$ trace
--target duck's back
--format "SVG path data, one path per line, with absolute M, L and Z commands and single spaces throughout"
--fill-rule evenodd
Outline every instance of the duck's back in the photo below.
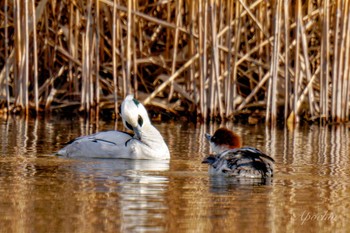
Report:
M 206 162 L 212 165 L 211 173 L 223 173 L 229 176 L 234 176 L 256 178 L 272 177 L 273 173 L 274 160 L 259 150 L 255 148 L 251 147 L 244 147 L 242 148 L 232 149 L 223 152 L 215 156 L 211 156 L 207 158 Z

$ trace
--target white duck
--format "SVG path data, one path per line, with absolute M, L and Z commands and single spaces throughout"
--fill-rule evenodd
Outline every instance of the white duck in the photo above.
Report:
M 133 131 L 136 134 L 132 135 L 125 132 L 119 131 L 106 131 L 97 133 L 90 135 L 79 137 L 74 140 L 69 144 L 57 152 L 58 155 L 69 157 L 109 158 L 143 159 L 170 159 L 170 154 L 167 146 L 158 130 L 152 125 L 147 112 L 144 106 L 130 95 L 128 95 L 121 104 L 121 117 L 125 127 Z

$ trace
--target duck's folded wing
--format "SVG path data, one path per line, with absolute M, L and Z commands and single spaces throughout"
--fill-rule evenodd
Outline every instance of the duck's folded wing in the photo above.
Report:
M 115 158 L 123 158 L 129 154 L 129 149 L 126 144 L 128 140 L 132 139 L 132 136 L 124 132 L 118 131 L 107 131 L 77 138 L 63 148 L 56 154 L 69 157 L 92 157 Z
M 269 176 L 273 174 L 274 160 L 270 157 L 259 150 L 255 148 L 251 147 L 242 147 L 244 148 L 235 149 L 226 154 L 226 158 L 228 166 L 231 170 L 244 171 L 250 172 L 253 171 L 257 171 L 264 176 Z

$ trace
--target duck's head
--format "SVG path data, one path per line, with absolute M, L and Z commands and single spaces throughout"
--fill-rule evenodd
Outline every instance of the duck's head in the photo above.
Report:
M 210 142 L 210 144 L 212 151 L 216 153 L 220 153 L 224 151 L 229 149 L 240 148 L 242 145 L 241 139 L 239 135 L 238 135 L 232 131 L 226 128 L 220 128 L 211 136 L 210 134 L 206 133 L 205 135 L 206 139 Z
M 138 139 L 141 139 L 142 133 L 142 129 L 145 125 L 149 125 L 150 123 L 150 119 L 149 119 L 147 111 L 143 105 L 132 96 L 134 95 L 128 95 L 124 100 L 121 105 L 120 113 L 124 126 L 130 130 L 132 130 L 135 134 Z

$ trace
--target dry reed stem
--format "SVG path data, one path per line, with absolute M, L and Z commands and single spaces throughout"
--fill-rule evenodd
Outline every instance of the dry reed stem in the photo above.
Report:
M 235 15 L 237 23 L 234 28 L 235 32 L 234 36 L 236 43 L 234 43 L 234 48 L 232 68 L 232 97 L 234 100 L 237 96 L 237 72 L 239 65 L 238 60 L 237 62 L 238 57 L 239 45 L 240 38 L 241 24 L 241 20 L 239 16 L 240 14 L 241 16 L 241 6 L 239 3 L 238 6 L 236 8 Z M 232 106 L 233 112 L 236 110 L 236 106 L 234 101 L 233 100 Z
M 290 111 L 290 102 L 289 98 L 290 90 L 290 81 L 288 69 L 290 65 L 289 62 L 289 32 L 290 34 L 289 25 L 289 6 L 288 1 L 284 1 L 284 28 L 284 37 L 285 45 L 284 51 L 285 55 L 284 74 L 285 83 L 284 98 L 285 102 L 284 103 L 284 118 L 287 119 Z
M 226 57 L 226 62 L 227 72 L 228 74 L 226 79 L 225 80 L 225 86 L 224 93 L 226 93 L 225 98 L 226 107 L 225 112 L 226 117 L 231 115 L 233 110 L 232 103 L 232 94 L 231 90 L 232 84 L 232 75 L 231 77 L 232 63 L 231 65 L 232 57 L 230 51 L 232 50 L 232 46 L 231 39 L 233 34 L 232 33 L 232 28 L 233 27 L 229 26 L 228 27 L 226 38 L 226 45 L 228 49 L 228 51 Z M 229 25 L 230 25 L 233 20 L 233 12 L 234 10 L 233 1 L 227 1 L 227 11 L 226 20 Z
M 350 87 L 349 79 L 350 71 L 349 63 L 350 61 L 350 37 L 348 36 L 346 38 L 346 43 L 344 51 L 345 53 L 344 66 L 344 79 L 343 92 L 345 97 L 343 100 L 343 105 L 342 109 L 344 110 L 342 118 L 344 119 L 348 119 L 349 117 L 349 106 L 348 101 L 349 103 Z M 347 26 L 346 33 L 344 34 L 349 35 L 350 31 L 350 20 L 347 16 Z
M 288 118 L 289 118 L 289 121 L 298 122 L 299 122 L 299 117 L 297 113 L 297 102 L 299 97 L 299 93 L 300 87 L 299 88 L 300 78 L 300 63 L 299 59 L 300 49 L 300 31 L 301 33 L 300 26 L 300 21 L 301 19 L 297 16 L 301 14 L 301 4 L 301 0 L 297 0 L 296 8 L 297 8 L 296 12 L 296 16 L 295 16 L 297 24 L 295 29 L 296 39 L 295 61 L 295 63 L 294 82 L 293 99 L 294 97 L 293 106 L 293 110 L 290 114 Z
M 5 32 L 5 66 L 3 70 L 5 70 L 4 74 L 5 74 L 6 79 L 5 84 L 5 88 L 1 88 L 0 92 L 4 93 L 3 92 L 3 89 L 5 89 L 6 101 L 6 111 L 9 112 L 10 108 L 10 102 L 9 83 L 9 63 L 12 59 L 9 58 L 8 53 L 9 48 L 8 43 L 9 43 L 8 32 L 8 0 L 5 0 L 4 10 L 5 16 L 5 26 L 4 24 Z M 2 80 L 3 80 L 2 76 L 0 73 L 0 80 Z M 1 83 L 4 83 L 1 81 L 0 83 L 0 87 L 2 86 Z
M 218 38 L 215 36 L 217 35 L 216 31 L 216 27 L 212 27 L 212 37 L 213 61 L 213 70 L 214 70 L 213 74 L 215 78 L 215 89 L 216 87 L 215 93 L 217 100 L 219 113 L 214 115 L 218 115 L 221 119 L 223 116 L 223 109 L 222 102 L 221 100 L 222 96 L 219 78 L 220 74 L 219 73 L 219 61 L 218 42 Z M 211 3 L 211 7 L 213 8 L 211 18 L 211 25 L 213 26 L 217 24 L 216 22 L 217 16 L 215 9 L 216 9 L 214 5 L 214 0 L 212 0 Z M 217 108 L 212 107 L 212 111 Z M 210 95 L 214 97 L 214 94 Z
M 305 28 L 301 19 L 300 22 L 300 28 L 299 26 L 301 37 L 301 41 L 303 53 L 303 62 L 305 65 L 305 69 L 304 69 L 306 74 L 307 82 L 311 82 L 311 69 L 309 61 L 310 60 L 308 54 L 308 48 L 306 34 Z M 313 118 L 315 115 L 315 108 L 314 104 L 315 102 L 313 90 L 312 86 L 308 87 L 310 88 L 308 92 L 309 96 L 308 100 L 309 102 L 310 113 Z M 301 15 L 298 15 L 299 18 L 301 18 Z M 298 11 L 298 14 L 302 13 Z
M 277 83 L 278 75 L 279 59 L 280 37 L 280 27 L 281 9 L 282 4 L 278 1 L 276 1 L 275 9 L 276 13 L 274 24 L 274 39 L 271 70 L 270 72 L 271 74 L 268 91 L 267 106 L 266 122 L 271 123 L 271 125 L 276 125 L 277 121 Z
M 33 41 L 34 49 L 33 47 L 34 73 L 34 96 L 35 110 L 37 114 L 39 111 L 39 103 L 38 84 L 38 60 L 37 53 L 38 55 L 37 42 L 37 36 L 36 21 L 35 4 L 34 0 L 31 0 L 31 11 L 33 18 L 32 22 L 33 32 Z
M 329 32 L 329 0 L 325 0 L 323 4 L 323 8 L 322 29 L 321 52 L 321 56 L 320 65 L 322 69 L 320 77 L 320 101 L 321 111 L 320 116 L 322 120 L 328 121 L 329 110 L 328 109 L 328 88 L 329 66 Z
M 117 21 L 117 0 L 114 0 L 113 5 L 113 22 L 112 41 L 112 48 L 113 72 L 113 82 L 114 90 L 113 88 L 114 105 L 114 109 L 116 116 L 118 112 L 118 96 L 117 91 L 118 93 L 117 72 L 117 67 L 116 63 L 117 61 L 116 54 L 117 56 L 116 51 L 117 44 L 116 42 L 119 35 L 119 18 Z
M 127 84 L 130 83 L 131 78 L 131 55 L 132 51 L 131 45 L 132 21 L 132 16 L 133 4 L 132 0 L 128 0 L 127 9 L 127 26 L 126 24 L 127 30 L 126 29 L 127 33 L 126 54 L 126 79 L 124 82 L 124 97 L 128 94 L 129 94 L 130 91 Z
M 175 11 L 176 17 L 176 22 L 175 37 L 173 45 L 173 52 L 171 70 L 171 74 L 172 76 L 175 72 L 177 60 L 178 45 L 179 35 L 179 31 L 180 23 L 182 19 L 180 7 L 182 4 L 182 0 L 178 0 L 180 1 L 176 4 L 176 13 Z M 170 84 L 170 90 L 168 96 L 168 101 L 170 101 L 173 95 L 174 89 L 173 85 L 173 81 L 171 81 Z
M 29 95 L 28 91 L 29 79 L 29 42 L 30 38 L 29 33 L 29 4 L 28 0 L 25 0 L 24 2 L 25 8 L 24 6 L 25 16 L 25 24 L 24 22 L 25 34 L 24 33 L 25 40 L 24 59 L 24 67 L 25 65 L 24 72 L 24 79 L 22 83 L 23 97 L 23 101 L 25 110 L 25 114 L 28 115 L 29 111 Z
M 345 113 L 344 110 L 346 109 L 345 105 L 348 104 L 343 101 L 347 98 L 346 97 L 347 93 L 344 92 L 346 85 L 346 78 L 344 78 L 344 77 L 346 70 L 343 66 L 349 65 L 344 63 L 345 55 L 346 57 L 346 52 L 348 51 L 345 46 L 346 44 L 346 39 L 348 19 L 349 10 L 349 6 L 348 1 L 345 0 L 343 3 L 342 9 L 344 9 L 342 15 L 343 13 L 343 19 L 341 22 L 341 28 L 340 49 L 341 47 L 340 53 L 339 64 L 338 68 L 340 77 L 338 81 L 338 92 L 342 93 L 339 96 L 339 93 L 337 100 L 338 104 L 338 108 L 337 115 L 340 119 L 340 121 L 343 121 Z
M 337 122 L 340 120 L 337 116 L 337 103 L 338 93 L 337 89 L 338 85 L 338 59 L 335 59 L 334 59 L 333 64 L 332 71 L 333 69 L 332 76 L 332 81 L 333 85 L 332 86 L 331 113 L 333 120 Z M 335 22 L 334 41 L 336 42 L 334 45 L 334 57 L 338 58 L 339 50 L 339 37 L 340 17 L 340 13 L 341 11 L 340 6 L 341 2 L 342 1 L 338 0 L 336 2 L 336 9 L 337 13 L 336 15 Z
M 95 24 L 96 26 L 95 41 L 96 39 L 95 54 L 96 59 L 95 62 L 95 98 L 96 104 L 95 108 L 96 112 L 96 122 L 98 122 L 99 116 L 100 95 L 100 74 L 99 76 L 100 68 L 100 53 L 99 55 L 100 47 L 100 7 L 99 0 L 97 0 L 95 1 L 96 9 L 96 20 Z

